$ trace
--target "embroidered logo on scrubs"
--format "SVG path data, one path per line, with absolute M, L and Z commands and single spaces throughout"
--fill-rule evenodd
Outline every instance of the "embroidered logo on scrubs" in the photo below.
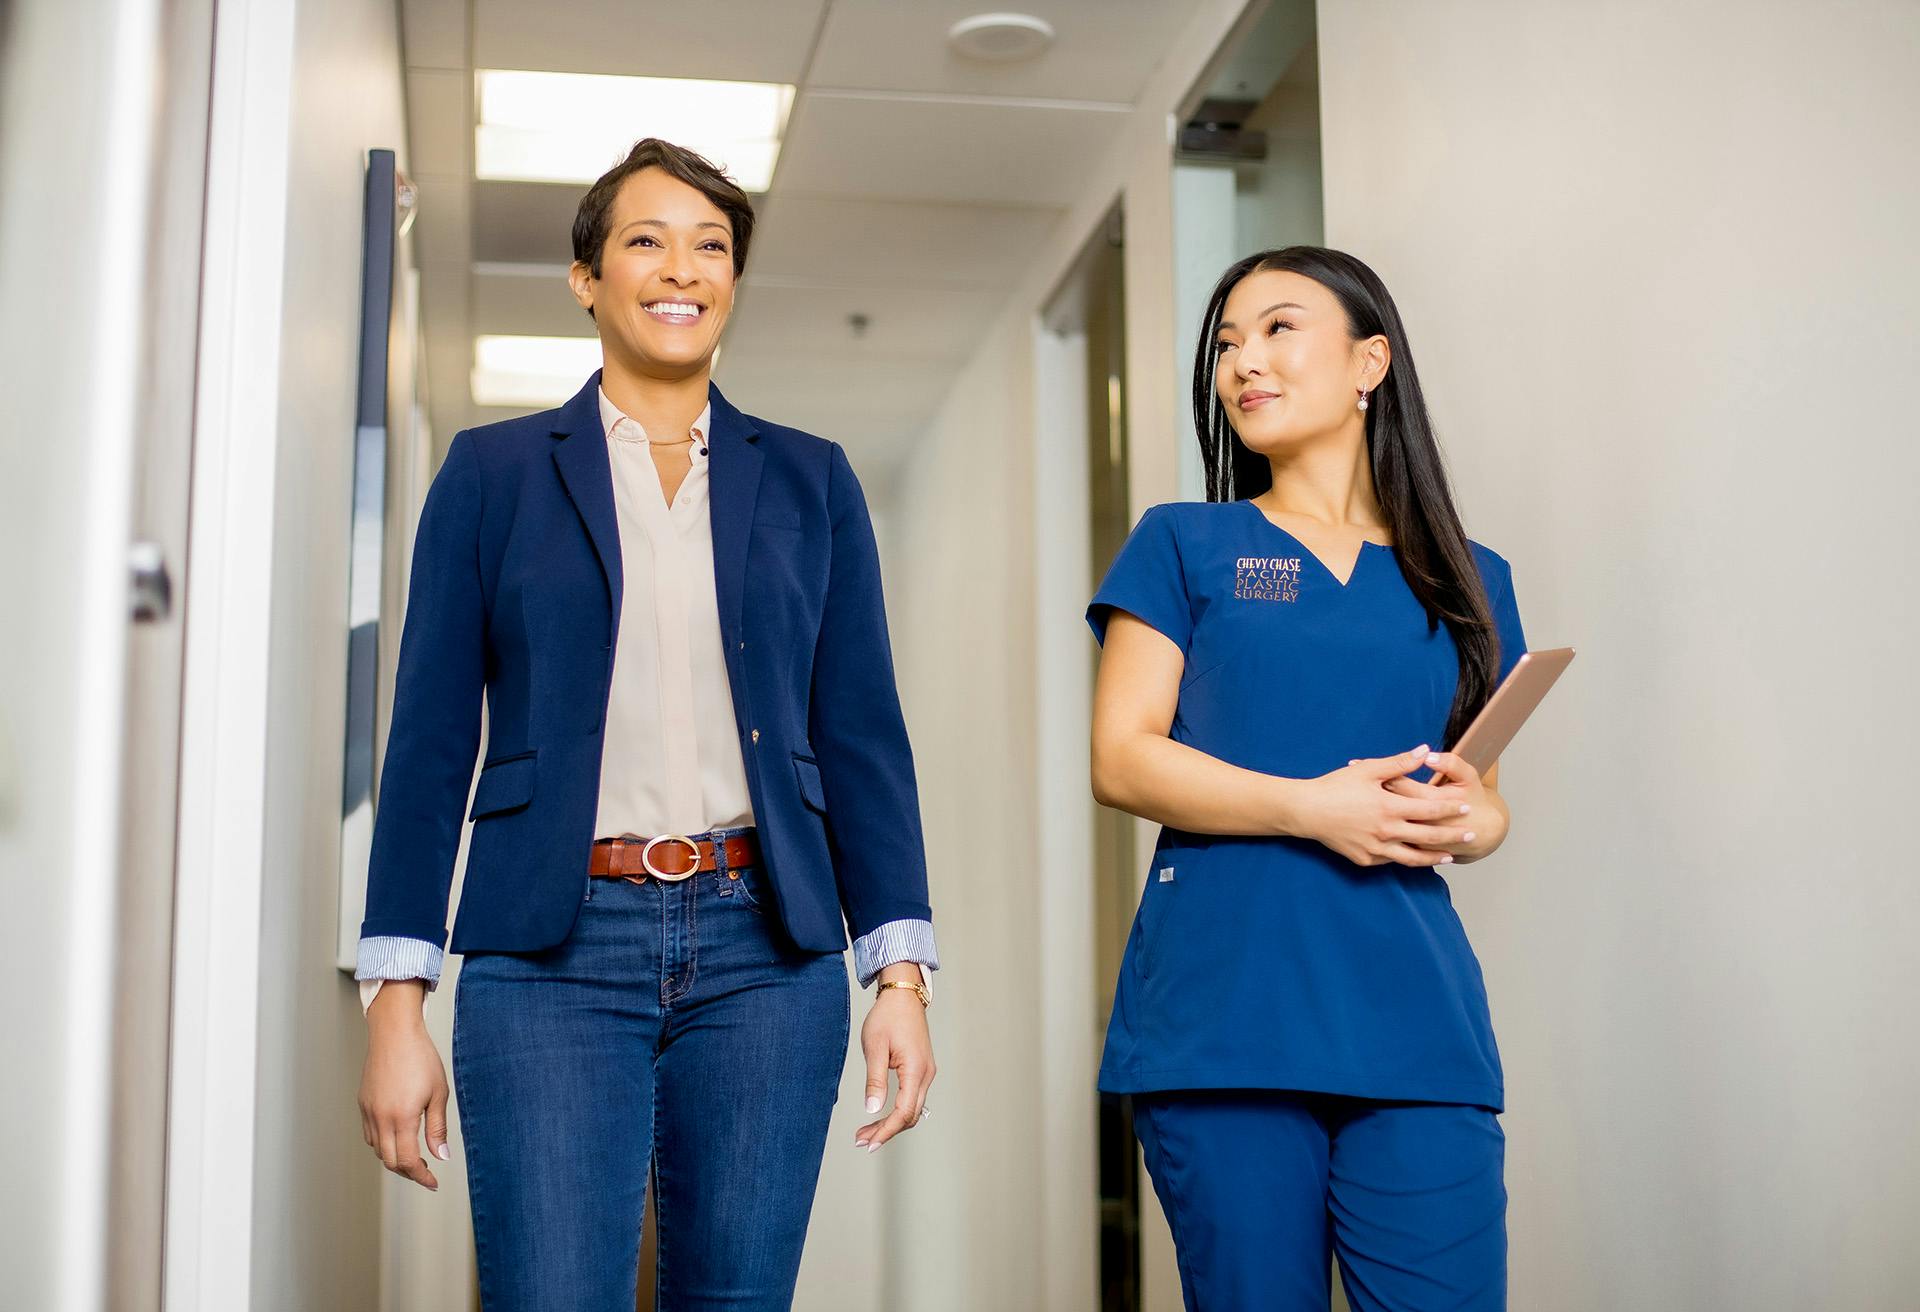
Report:
M 1296 557 L 1278 558 L 1256 557 L 1241 557 L 1236 562 L 1235 599 L 1294 603 L 1298 599 L 1303 559 Z

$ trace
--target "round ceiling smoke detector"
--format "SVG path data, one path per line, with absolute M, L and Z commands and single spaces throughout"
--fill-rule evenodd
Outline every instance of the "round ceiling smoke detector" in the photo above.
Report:
M 961 20 L 948 29 L 947 39 L 949 46 L 959 54 L 973 59 L 995 62 L 1010 62 L 1032 58 L 1043 52 L 1053 41 L 1055 33 L 1051 25 L 1039 17 L 1015 13 L 984 13 Z

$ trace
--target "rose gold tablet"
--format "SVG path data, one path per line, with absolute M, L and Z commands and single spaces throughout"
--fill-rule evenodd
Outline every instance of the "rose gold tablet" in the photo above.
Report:
M 1576 655 L 1572 647 L 1528 652 L 1519 661 L 1451 750 L 1483 774 L 1495 763 L 1512 739 Z

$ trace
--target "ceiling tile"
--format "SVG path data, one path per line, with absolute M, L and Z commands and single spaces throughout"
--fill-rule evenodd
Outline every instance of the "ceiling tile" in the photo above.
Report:
M 471 176 L 472 117 L 470 108 L 471 76 L 463 71 L 428 69 L 408 71 L 406 78 L 409 166 L 411 172 Z
M 467 70 L 467 0 L 404 0 L 400 7 L 404 62 L 410 68 L 430 68 Z
M 775 192 L 888 197 L 900 199 L 1064 208 L 1073 202 L 1128 116 L 1116 112 L 978 102 L 950 102 L 832 94 L 803 94 L 775 182 Z
M 474 259 L 489 261 L 568 265 L 572 259 L 571 228 L 586 187 L 556 184 L 490 181 L 473 183 L 474 231 Z
M 1006 291 L 826 287 L 800 288 L 756 283 L 750 273 L 723 341 L 723 353 L 734 350 L 755 358 L 801 349 L 814 356 L 831 353 L 843 375 L 863 378 L 875 369 L 892 370 L 905 360 L 957 368 L 977 344 L 1007 295 Z M 867 317 L 865 331 L 856 334 L 848 319 L 856 313 Z
M 476 270 L 472 278 L 472 335 L 493 334 L 555 336 L 595 336 L 592 320 L 579 307 L 564 280 L 564 266 L 527 266 L 526 272 L 502 273 Z
M 825 0 L 701 0 L 696 4 L 636 4 L 631 0 L 553 0 L 535 5 L 522 0 L 473 0 L 474 26 L 473 55 L 476 67 L 649 76 L 795 83 L 801 78 Z M 636 125 L 635 137 L 645 135 L 643 125 Z
M 1194 17 L 1189 6 L 1157 0 L 1031 0 L 1013 7 L 1051 23 L 1057 34 L 1051 47 L 1032 60 L 1003 64 L 974 60 L 952 53 L 945 36 L 952 23 L 988 8 L 974 0 L 834 0 L 809 77 L 809 86 L 950 92 L 1132 103 L 1181 28 Z
M 762 207 L 762 224 L 750 253 L 747 278 L 774 275 L 826 285 L 946 287 L 1005 286 L 1024 268 L 1064 211 L 1026 206 L 959 205 L 775 194 Z

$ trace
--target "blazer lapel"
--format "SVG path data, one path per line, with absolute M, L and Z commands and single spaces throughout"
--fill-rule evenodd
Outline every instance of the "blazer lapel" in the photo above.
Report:
M 764 458 L 757 444 L 758 433 L 751 421 L 726 400 L 717 387 L 711 387 L 709 494 L 717 599 L 725 647 L 730 660 L 737 649 L 746 589 L 747 553 Z
M 552 434 L 558 440 L 552 456 L 564 486 L 584 524 L 601 565 L 616 626 L 618 622 L 623 588 L 618 524 L 606 438 L 599 411 L 600 371 L 596 371 L 581 391 L 559 411 Z

